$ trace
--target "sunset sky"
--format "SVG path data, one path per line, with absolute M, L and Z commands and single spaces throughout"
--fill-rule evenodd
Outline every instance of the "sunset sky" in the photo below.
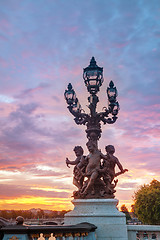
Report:
M 23 209 L 38 208 L 55 210 L 72 209 L 71 198 L 73 190 L 77 190 L 72 183 L 72 175 L 73 167 L 67 168 L 65 162 L 66 156 L 71 160 L 75 160 L 73 149 L 75 145 L 81 145 L 87 155 L 85 126 L 76 125 L 72 116 L 69 112 L 63 94 L 70 81 L 84 110 L 88 113 L 87 102 L 88 93 L 82 78 L 83 69 L 89 65 L 90 60 L 93 55 L 98 65 L 104 69 L 104 82 L 98 95 L 100 100 L 98 111 L 107 105 L 106 88 L 112 78 L 119 92 L 118 100 L 120 104 L 120 110 L 116 124 L 102 126 L 103 133 L 99 143 L 99 148 L 105 154 L 105 146 L 111 144 L 115 146 L 117 156 L 124 167 L 130 170 L 122 176 L 119 176 L 116 197 L 120 202 L 119 206 L 125 203 L 128 208 L 132 203 L 132 197 L 135 190 L 141 185 L 155 179 L 160 180 L 160 0 L 154 0 L 63 0 L 0 0 L 0 7 L 0 139 L 0 209 Z

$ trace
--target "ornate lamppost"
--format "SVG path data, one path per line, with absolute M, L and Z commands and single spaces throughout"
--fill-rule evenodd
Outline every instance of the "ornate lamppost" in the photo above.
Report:
M 116 98 L 117 98 L 118 93 L 117 92 L 116 86 L 115 88 L 113 81 L 110 81 L 109 86 L 106 91 L 108 99 L 108 107 L 103 107 L 104 111 L 99 113 L 96 112 L 96 107 L 99 100 L 98 96 L 96 95 L 99 91 L 102 84 L 104 80 L 103 77 L 103 68 L 98 66 L 95 60 L 93 56 L 91 60 L 89 66 L 83 69 L 83 76 L 84 82 L 90 95 L 88 98 L 89 105 L 88 107 L 90 111 L 89 115 L 85 113 L 81 106 L 74 90 L 71 84 L 72 83 L 69 83 L 68 88 L 64 93 L 65 99 L 68 105 L 68 108 L 71 113 L 75 118 L 74 119 L 76 123 L 82 125 L 82 124 L 87 126 L 86 132 L 87 134 L 87 138 L 97 143 L 97 142 L 101 136 L 101 122 L 110 124 L 112 124 L 117 120 L 117 116 L 119 109 L 119 104 Z
M 114 198 L 115 189 L 114 189 L 118 181 L 113 179 L 128 170 L 123 168 L 118 159 L 114 155 L 115 150 L 113 145 L 109 145 L 105 147 L 106 155 L 102 154 L 98 149 L 98 141 L 101 136 L 101 122 L 111 124 L 115 123 L 119 109 L 119 104 L 117 100 L 117 95 L 118 95 L 116 87 L 114 85 L 113 81 L 110 81 L 109 86 L 106 91 L 108 99 L 108 106 L 103 108 L 104 110 L 98 113 L 96 109 L 99 99 L 97 95 L 103 82 L 103 68 L 98 66 L 95 60 L 93 56 L 91 60 L 89 66 L 83 69 L 83 76 L 84 82 L 90 95 L 88 98 L 89 105 L 88 107 L 90 111 L 87 115 L 84 111 L 81 106 L 74 90 L 70 82 L 68 85 L 68 89 L 64 92 L 65 99 L 68 105 L 68 109 L 74 117 L 76 124 L 86 125 L 86 130 L 88 141 L 86 145 L 90 153 L 85 157 L 83 154 L 83 150 L 81 146 L 76 146 L 74 149 L 76 156 L 77 157 L 75 161 L 71 161 L 66 157 L 66 165 L 76 165 L 74 169 L 73 183 L 79 189 L 73 193 L 74 198 Z M 116 164 L 120 170 L 120 172 L 115 173 L 115 168 Z

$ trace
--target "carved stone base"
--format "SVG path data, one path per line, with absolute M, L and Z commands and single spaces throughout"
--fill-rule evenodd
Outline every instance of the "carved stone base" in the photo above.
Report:
M 66 214 L 65 216 L 64 223 L 68 225 L 72 224 L 76 224 L 84 222 L 86 222 L 94 224 L 97 228 L 96 232 L 98 240 L 126 240 L 128 239 L 127 234 L 127 228 L 125 214 L 122 214 L 124 213 L 118 211 L 117 207 L 118 201 L 117 199 L 75 199 L 71 202 L 74 204 L 74 209 Z
M 83 194 L 83 189 L 85 192 L 85 188 L 86 186 L 88 181 L 85 182 L 83 187 L 82 189 L 78 191 L 74 191 L 73 194 L 74 199 L 110 199 L 115 197 L 114 194 L 116 191 L 114 189 L 115 184 L 114 186 L 114 184 L 110 184 L 110 188 L 109 189 L 105 186 L 103 181 L 101 179 L 97 179 L 94 185 L 94 188 L 89 191 L 85 194 Z

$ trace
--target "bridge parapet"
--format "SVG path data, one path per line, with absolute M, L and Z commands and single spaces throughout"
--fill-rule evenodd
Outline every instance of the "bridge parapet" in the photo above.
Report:
M 128 236 L 128 240 L 145 240 L 143 239 L 148 240 L 146 239 L 150 240 L 154 239 L 156 240 L 160 240 L 160 226 L 158 225 L 127 225 Z
M 49 226 L 40 225 L 38 226 L 18 225 L 6 226 L 1 228 L 0 231 L 0 240 L 72 240 L 96 240 L 95 233 L 96 226 L 92 224 L 86 223 L 81 223 L 75 225 Z

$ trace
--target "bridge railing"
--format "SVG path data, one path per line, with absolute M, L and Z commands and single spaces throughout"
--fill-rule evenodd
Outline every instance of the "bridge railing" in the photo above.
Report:
M 76 225 L 50 226 L 39 225 L 37 226 L 18 225 L 8 226 L 2 227 L 0 230 L 0 240 L 86 240 L 96 240 L 95 233 L 96 226 L 92 224 L 86 223 L 81 223 Z
M 150 240 L 154 239 L 156 240 L 160 240 L 160 226 L 156 225 L 127 225 L 128 235 L 128 240 L 148 240 L 146 239 Z
M 81 224 L 71 225 L 58 225 L 54 226 L 48 225 L 49 226 L 43 225 L 8 225 L 0 228 L 0 240 L 96 240 L 95 229 L 96 231 L 96 226 L 92 224 L 88 223 L 79 223 Z M 156 225 L 127 225 L 128 236 L 128 240 L 160 240 L 160 226 Z

